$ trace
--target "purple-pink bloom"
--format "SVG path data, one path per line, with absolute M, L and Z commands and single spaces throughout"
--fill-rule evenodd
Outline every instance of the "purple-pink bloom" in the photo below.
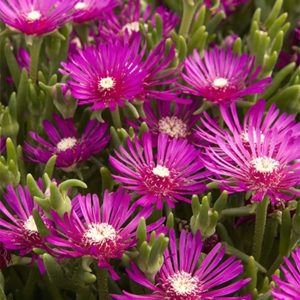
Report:
M 194 139 L 194 134 L 193 130 L 200 117 L 194 114 L 198 107 L 197 103 L 195 102 L 190 105 L 183 104 L 179 103 L 165 102 L 161 101 L 154 101 L 151 103 L 145 103 L 143 107 L 144 113 L 145 111 L 145 116 L 140 119 L 133 122 L 129 121 L 129 124 L 135 128 L 140 128 L 141 123 L 144 122 L 148 125 L 150 132 L 157 138 L 158 134 L 167 134 L 170 138 L 188 139 L 191 143 Z
M 104 268 L 108 268 L 112 274 L 114 279 L 119 278 L 110 265 L 110 259 L 120 259 L 125 251 L 135 246 L 136 242 L 135 233 L 141 218 L 147 219 L 152 214 L 152 208 L 148 207 L 136 212 L 136 205 L 130 205 L 131 196 L 120 189 L 114 193 L 105 192 L 101 208 L 98 196 L 94 194 L 85 196 L 78 195 L 72 202 L 72 209 L 70 213 L 66 213 L 62 218 L 54 211 L 52 211 L 53 220 L 57 226 L 56 234 L 52 236 L 48 236 L 46 240 L 57 248 L 52 249 L 53 254 L 61 258 L 89 256 L 95 258 L 98 262 L 99 267 Z M 147 231 L 151 231 L 162 225 L 164 220 L 163 218 L 147 226 Z
M 290 258 L 284 258 L 285 264 L 282 264 L 280 268 L 284 276 L 280 278 L 274 275 L 272 277 L 276 284 L 276 287 L 272 286 L 272 295 L 275 300 L 295 300 L 300 299 L 300 248 L 296 248 L 292 253 Z
M 223 104 L 228 104 L 234 101 L 241 100 L 244 96 L 249 95 L 262 93 L 271 81 L 270 77 L 256 81 L 262 67 L 254 68 L 255 61 L 255 57 L 245 54 L 239 55 L 233 53 L 231 49 L 227 50 L 215 48 L 204 52 L 204 56 L 202 59 L 196 50 L 194 50 L 194 55 L 187 58 L 184 63 L 185 72 L 182 72 L 182 77 L 189 86 L 179 85 L 185 93 L 203 97 L 206 100 L 218 105 Z
M 63 25 L 71 19 L 71 11 L 78 0 L 49 0 L 45 1 L 27 0 L 0 0 L 0 20 L 7 24 L 9 26 L 28 35 L 43 35 L 52 32 Z
M 195 235 L 188 233 L 184 230 L 181 231 L 179 243 L 179 248 L 176 244 L 176 237 L 173 228 L 170 232 L 170 240 L 169 245 L 164 254 L 164 261 L 161 269 L 155 277 L 155 281 L 151 283 L 133 262 L 131 265 L 131 269 L 127 269 L 127 273 L 131 279 L 146 288 L 152 292 L 152 294 L 142 295 L 136 295 L 123 291 L 124 295 L 112 295 L 116 300 L 139 300 L 143 299 L 152 300 L 159 300 L 170 299 L 174 300 L 219 299 L 230 299 L 251 300 L 250 296 L 235 297 L 231 295 L 237 292 L 248 283 L 251 279 L 237 279 L 243 272 L 243 266 L 239 260 L 232 256 L 224 260 L 225 252 L 224 247 L 219 243 L 212 249 L 200 264 L 199 267 L 197 264 L 200 258 L 202 248 L 203 244 L 199 232 Z
M 207 115 L 202 119 L 203 125 L 208 130 L 202 129 L 198 129 L 198 134 L 200 138 L 212 144 L 204 149 L 207 153 L 201 157 L 206 166 L 217 178 L 215 181 L 220 183 L 221 187 L 232 193 L 234 192 L 251 191 L 253 194 L 252 201 L 260 201 L 267 195 L 273 203 L 282 200 L 292 200 L 293 196 L 300 194 L 295 188 L 300 182 L 300 154 L 298 150 L 300 145 L 299 130 L 299 124 L 295 124 L 292 117 L 285 114 L 279 116 L 279 111 L 272 105 L 269 111 L 264 117 L 265 102 L 261 100 L 248 111 L 245 118 L 243 127 L 240 125 L 236 109 L 234 105 L 229 108 L 221 107 L 222 116 L 229 130 L 222 129 Z
M 106 14 L 108 13 L 112 13 L 113 8 L 117 6 L 117 2 L 114 0 L 81 0 L 76 3 L 74 7 L 74 11 L 72 15 L 73 21 L 76 23 L 81 23 L 90 21 L 94 19 L 98 19 L 102 17 Z
M 56 166 L 67 171 L 73 170 L 77 164 L 83 161 L 88 160 L 91 156 L 96 154 L 103 150 L 109 141 L 109 137 L 107 133 L 108 124 L 104 123 L 100 123 L 95 120 L 89 120 L 83 132 L 80 137 L 75 126 L 73 118 L 63 119 L 54 114 L 53 114 L 54 126 L 50 121 L 46 120 L 43 123 L 44 130 L 48 136 L 47 140 L 43 138 L 36 133 L 31 131 L 29 135 L 39 145 L 35 145 L 32 143 L 26 142 L 24 148 L 27 158 L 32 161 L 38 163 L 46 163 L 53 155 L 57 155 Z
M 6 138 L 4 137 L 0 137 L 0 155 L 3 155 L 6 149 Z
M 238 7 L 250 1 L 248 0 L 221 0 L 220 2 L 221 8 L 223 8 L 227 14 L 230 14 Z M 213 3 L 212 4 L 212 0 L 205 0 L 205 4 L 209 7 L 211 7 Z
M 0 243 L 2 243 L 5 249 L 11 251 L 17 251 L 18 255 L 24 256 L 32 252 L 33 248 L 38 248 L 46 250 L 48 249 L 39 233 L 33 217 L 33 211 L 34 209 L 38 211 L 48 229 L 52 230 L 51 222 L 47 219 L 43 211 L 33 200 L 27 187 L 18 186 L 17 190 L 15 191 L 12 185 L 8 185 L 5 193 L 4 194 L 5 204 L 0 201 L 0 209 L 2 216 L 0 220 Z M 37 257 L 34 253 L 32 257 Z
M 113 175 L 114 179 L 120 181 L 124 186 L 124 188 L 134 192 L 141 197 L 136 202 L 142 206 L 148 206 L 154 204 L 158 209 L 162 209 L 164 200 L 172 208 L 177 201 L 184 201 L 190 203 L 189 196 L 203 192 L 204 188 L 203 181 L 207 173 L 202 170 L 203 166 L 202 162 L 198 159 L 199 152 L 185 139 L 171 139 L 167 134 L 159 134 L 157 140 L 157 148 L 155 152 L 151 134 L 147 133 L 142 136 L 141 141 L 136 138 L 132 141 L 128 137 L 127 144 L 128 150 L 121 146 L 119 151 L 115 151 L 115 157 L 110 156 L 109 160 L 114 169 L 117 171 L 118 175 Z
M 173 29 L 179 24 L 180 19 L 177 15 L 161 6 L 157 7 L 154 11 L 151 5 L 147 5 L 145 11 L 141 12 L 141 7 L 140 0 L 129 0 L 128 4 L 124 4 L 122 10 L 117 12 L 116 14 L 112 14 L 108 15 L 106 19 L 99 23 L 99 28 L 100 36 L 101 40 L 105 41 L 110 40 L 114 40 L 119 38 L 123 38 L 126 34 L 130 36 L 134 33 L 140 32 L 140 20 L 142 19 L 144 24 L 150 23 L 154 28 L 156 26 L 155 19 L 155 14 L 159 15 L 162 20 L 163 30 L 163 35 L 164 37 L 168 36 Z

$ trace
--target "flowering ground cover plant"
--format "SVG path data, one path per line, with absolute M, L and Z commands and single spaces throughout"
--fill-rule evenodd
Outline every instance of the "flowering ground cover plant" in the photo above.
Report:
M 85 300 L 134 299 L 163 300 L 258 300 L 300 300 L 300 0 L 45 0 L 0 0 L 0 300 Z

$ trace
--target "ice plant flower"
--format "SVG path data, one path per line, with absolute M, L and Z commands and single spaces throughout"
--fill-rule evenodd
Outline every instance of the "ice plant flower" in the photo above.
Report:
M 106 13 L 110 13 L 117 4 L 115 0 L 100 0 L 102 1 L 94 0 L 79 0 L 74 6 L 74 11 L 72 15 L 73 21 L 76 23 L 81 23 L 93 20 L 93 19 L 100 18 L 106 14 Z
M 16 251 L 20 256 L 24 256 L 32 252 L 32 248 L 39 248 L 47 250 L 46 246 L 43 239 L 39 233 L 33 217 L 33 209 L 37 209 L 39 212 L 46 225 L 50 230 L 52 227 L 51 222 L 46 218 L 43 211 L 33 200 L 27 187 L 18 186 L 17 191 L 15 191 L 12 185 L 8 185 L 5 193 L 4 194 L 5 203 L 0 202 L 0 209 L 2 216 L 0 220 L 0 242 L 6 250 L 12 251 Z M 33 253 L 33 258 L 36 257 Z
M 296 248 L 292 253 L 290 258 L 284 258 L 285 262 L 280 268 L 284 276 L 281 279 L 274 275 L 272 277 L 277 286 L 272 288 L 272 295 L 275 300 L 293 300 L 300 299 L 300 248 Z
M 56 166 L 67 171 L 73 170 L 76 165 L 81 162 L 89 159 L 91 156 L 96 154 L 103 150 L 109 141 L 109 137 L 107 134 L 108 125 L 104 123 L 100 123 L 96 120 L 92 120 L 88 122 L 81 137 L 76 130 L 73 118 L 63 119 L 57 115 L 53 115 L 54 125 L 46 119 L 43 123 L 44 130 L 48 136 L 47 141 L 36 133 L 31 131 L 29 134 L 32 139 L 38 143 L 38 146 L 28 142 L 25 143 L 24 148 L 27 158 L 32 161 L 38 163 L 46 163 L 53 155 L 57 155 Z
M 81 50 L 70 58 L 68 63 L 61 63 L 65 70 L 62 70 L 63 74 L 69 74 L 71 79 L 68 83 L 73 97 L 78 99 L 78 105 L 91 104 L 91 109 L 95 110 L 107 108 L 113 110 L 118 106 L 124 106 L 125 100 L 132 101 L 136 95 L 142 92 L 143 87 L 143 83 L 146 73 L 142 68 L 142 56 L 138 54 L 139 48 L 139 39 L 135 39 L 131 45 L 118 43 L 104 44 L 95 47 L 91 47 Z
M 267 195 L 273 203 L 283 200 L 292 200 L 294 195 L 300 194 L 295 188 L 300 182 L 300 154 L 298 150 L 300 143 L 299 135 L 295 136 L 293 132 L 293 125 L 290 130 L 286 125 L 291 121 L 287 116 L 281 117 L 281 121 L 287 120 L 287 123 L 284 122 L 272 125 L 272 119 L 269 114 L 265 117 L 265 121 L 260 128 L 259 123 L 262 119 L 262 111 L 257 115 L 253 114 L 252 124 L 245 122 L 248 126 L 243 129 L 239 128 L 239 132 L 235 127 L 232 128 L 232 132 L 223 131 L 219 131 L 210 125 L 210 131 L 216 132 L 215 145 L 206 148 L 206 155 L 202 155 L 202 159 L 207 168 L 218 178 L 215 181 L 220 183 L 221 186 L 229 192 L 233 192 L 252 191 L 253 196 L 252 201 L 260 201 Z M 238 124 L 235 119 L 230 126 L 237 126 Z M 265 130 L 266 126 L 274 127 L 269 130 Z M 257 106 L 252 110 L 257 112 Z M 227 126 L 232 121 L 227 120 Z M 206 134 L 201 134 L 204 139 Z M 210 140 L 209 134 L 207 140 Z
M 246 54 L 238 55 L 229 50 L 215 48 L 204 52 L 204 56 L 202 59 L 196 50 L 194 50 L 194 54 L 185 59 L 184 66 L 185 72 L 182 72 L 182 77 L 189 86 L 185 86 L 181 85 L 183 92 L 194 95 L 204 97 L 206 100 L 218 105 L 223 104 L 227 104 L 237 100 L 241 100 L 243 96 L 261 93 L 265 90 L 266 86 L 271 82 L 271 78 L 266 78 L 256 81 L 261 69 L 260 67 L 254 69 L 255 57 Z
M 221 0 L 220 3 L 221 8 L 225 10 L 224 11 L 228 14 L 231 14 L 235 9 L 244 4 L 245 4 L 250 1 L 248 0 Z M 211 0 L 205 0 L 205 4 L 209 7 L 211 7 L 213 3 L 213 1 Z
M 91 256 L 97 260 L 100 268 L 109 268 L 115 280 L 118 276 L 110 265 L 110 259 L 120 259 L 124 251 L 134 246 L 136 242 L 135 233 L 141 218 L 148 218 L 151 214 L 153 210 L 149 207 L 141 210 L 135 214 L 136 205 L 130 205 L 131 196 L 120 189 L 114 193 L 105 192 L 102 205 L 100 208 L 99 199 L 96 194 L 84 196 L 78 195 L 72 202 L 72 209 L 69 215 L 67 212 L 62 219 L 54 210 L 52 213 L 53 218 L 57 227 L 57 231 L 55 235 L 46 237 L 47 241 L 57 247 L 52 250 L 54 254 L 60 257 L 74 257 Z M 151 231 L 162 224 L 165 219 L 161 219 L 157 222 L 147 226 L 147 230 Z
M 195 134 L 200 142 L 204 140 L 212 144 L 218 144 L 217 138 L 225 139 L 225 133 L 227 132 L 233 137 L 236 133 L 240 136 L 244 146 L 246 147 L 250 147 L 249 142 L 250 137 L 249 135 L 249 131 L 253 131 L 253 141 L 255 145 L 257 142 L 257 135 L 261 142 L 262 143 L 269 131 L 277 131 L 279 135 L 284 135 L 290 131 L 295 138 L 300 135 L 300 124 L 295 122 L 293 115 L 289 115 L 285 113 L 281 114 L 275 104 L 272 104 L 268 111 L 265 114 L 266 107 L 266 103 L 262 98 L 248 110 L 243 119 L 243 122 L 240 122 L 237 110 L 235 103 L 233 103 L 229 106 L 221 106 L 220 109 L 222 118 L 228 128 L 223 128 L 204 111 L 202 118 L 201 117 L 202 126 L 198 127 Z
M 206 172 L 200 170 L 204 167 L 198 158 L 199 153 L 186 139 L 171 139 L 167 134 L 159 134 L 157 140 L 157 150 L 154 154 L 153 144 L 151 134 L 147 133 L 142 136 L 141 142 L 136 138 L 132 142 L 128 137 L 127 144 L 128 150 L 121 146 L 119 151 L 115 151 L 115 157 L 110 156 L 109 160 L 115 170 L 117 171 L 118 175 L 113 175 L 114 179 L 120 181 L 124 186 L 124 188 L 134 192 L 141 197 L 136 202 L 142 206 L 156 205 L 158 209 L 162 209 L 164 200 L 172 208 L 177 201 L 184 201 L 190 203 L 190 195 L 195 194 L 200 194 L 203 190 L 203 182 Z
M 112 295 L 116 300 L 138 300 L 142 299 L 155 300 L 163 300 L 168 299 L 179 300 L 190 299 L 188 300 L 199 299 L 251 299 L 251 296 L 235 297 L 230 297 L 230 295 L 235 293 L 248 283 L 251 279 L 237 279 L 237 277 L 243 273 L 243 264 L 233 256 L 224 260 L 225 250 L 219 242 L 208 254 L 198 267 L 197 263 L 200 257 L 203 244 L 199 232 L 194 237 L 192 233 L 188 233 L 184 230 L 181 231 L 179 243 L 179 247 L 176 246 L 176 237 L 173 228 L 170 232 L 170 240 L 169 245 L 164 254 L 164 262 L 161 269 L 156 276 L 154 283 L 150 282 L 140 270 L 132 263 L 132 268 L 127 270 L 129 277 L 134 281 L 153 292 L 152 294 L 142 295 L 136 295 L 123 291 L 124 295 Z
M 180 18 L 175 14 L 160 6 L 154 9 L 148 4 L 146 8 L 142 13 L 140 0 L 129 0 L 127 4 L 123 5 L 123 9 L 119 12 L 115 14 L 111 14 L 102 22 L 100 22 L 99 27 L 100 36 L 101 40 L 105 41 L 110 40 L 114 40 L 118 38 L 123 38 L 126 34 L 130 36 L 134 33 L 140 32 L 140 20 L 142 19 L 146 27 L 148 21 L 154 28 L 156 25 L 155 20 L 155 16 L 159 15 L 162 21 L 163 31 L 163 35 L 164 37 L 168 36 L 173 29 L 179 24 Z
M 133 121 L 128 123 L 135 128 L 139 128 L 142 122 L 145 122 L 148 126 L 152 134 L 157 138 L 157 134 L 166 134 L 172 138 L 183 139 L 187 139 L 191 142 L 193 139 L 194 134 L 193 132 L 195 125 L 199 119 L 199 115 L 193 115 L 193 114 L 199 106 L 195 103 L 191 104 L 193 105 L 188 105 L 177 103 L 158 101 L 154 101 L 151 103 L 145 103 L 143 107 L 145 113 L 144 117 L 134 123 Z
M 71 19 L 71 11 L 78 0 L 49 0 L 45 1 L 27 0 L 28 1 L 20 0 L 0 0 L 0 20 L 9 26 L 28 35 L 43 35 L 52 32 L 63 25 Z

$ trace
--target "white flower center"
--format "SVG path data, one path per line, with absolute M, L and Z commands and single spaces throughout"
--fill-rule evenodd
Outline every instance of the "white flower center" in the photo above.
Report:
M 215 78 L 213 82 L 214 83 L 212 83 L 215 88 L 222 88 L 228 85 L 228 80 L 226 78 L 218 77 L 219 78 Z
M 245 142 L 249 143 L 249 135 L 248 131 L 243 131 L 241 134 L 241 138 L 243 142 Z M 253 130 L 254 131 L 253 134 L 253 140 L 254 144 L 257 144 L 257 136 L 255 131 Z M 260 133 L 260 143 L 263 143 L 265 139 L 265 137 L 263 133 Z
M 113 226 L 107 223 L 92 223 L 88 225 L 88 228 L 84 234 L 84 237 L 88 242 L 93 243 L 102 244 L 109 240 L 113 241 L 117 238 L 117 233 Z
M 170 137 L 175 138 L 185 138 L 188 134 L 188 129 L 186 123 L 182 121 L 182 120 L 175 116 L 171 116 L 173 117 L 165 117 L 160 119 L 158 123 L 159 132 L 161 133 L 168 134 Z
M 124 26 L 123 27 L 121 31 L 123 33 L 127 30 L 130 35 L 134 32 L 139 32 L 140 28 L 139 22 L 135 21 L 136 22 L 129 23 Z
M 27 231 L 34 232 L 38 232 L 38 230 L 34 220 L 33 216 L 31 216 L 24 222 L 23 226 Z
M 111 77 L 104 77 L 106 78 L 101 78 L 99 81 L 98 85 L 99 89 L 106 89 L 108 90 L 114 87 L 115 85 L 115 80 Z
M 159 165 L 158 165 L 154 168 L 153 168 L 152 172 L 154 173 L 152 174 L 162 177 L 167 177 L 171 174 L 170 173 L 169 169 L 163 166 Z
M 40 11 L 34 10 L 33 10 L 27 14 L 26 19 L 31 22 L 35 21 L 40 19 L 42 15 L 41 15 Z
M 259 157 L 252 159 L 251 163 L 255 170 L 261 173 L 270 173 L 278 169 L 278 168 L 280 164 L 277 160 L 273 159 L 274 158 L 263 156 L 265 157 Z
M 75 137 L 67 137 L 69 138 L 64 138 L 58 143 L 56 147 L 59 152 L 61 152 L 65 151 L 69 149 L 71 149 L 76 145 L 77 141 Z
M 171 287 L 172 293 L 173 291 L 176 295 L 183 296 L 188 296 L 194 293 L 198 287 L 199 281 L 197 277 L 192 277 L 190 273 L 187 273 L 183 271 L 179 271 L 168 278 L 168 281 Z
M 82 10 L 87 8 L 87 4 L 86 3 L 82 1 L 83 2 L 79 2 L 74 6 L 75 10 Z

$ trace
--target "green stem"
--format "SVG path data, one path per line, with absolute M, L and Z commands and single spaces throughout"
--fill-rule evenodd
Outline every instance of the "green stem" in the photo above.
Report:
M 278 255 L 278 256 L 272 265 L 269 269 L 267 273 L 267 276 L 271 276 L 279 267 L 283 260 L 283 257 L 280 255 Z
M 258 204 L 256 211 L 255 231 L 254 234 L 253 247 L 252 252 L 254 257 L 256 261 L 259 261 L 261 256 L 262 246 L 265 229 L 267 214 L 267 210 L 269 202 L 269 197 L 265 196 L 262 202 Z
M 197 6 L 197 5 L 194 0 L 182 0 L 183 2 L 183 14 L 181 24 L 180 23 L 179 35 L 182 35 L 185 39 L 188 35 L 189 31 Z
M 30 67 L 30 77 L 34 83 L 36 82 L 38 69 L 39 60 L 41 47 L 42 46 L 43 38 L 41 37 L 33 37 L 32 39 L 32 43 L 30 49 L 30 60 L 31 58 Z
M 97 278 L 98 286 L 99 300 L 108 300 L 110 299 L 109 295 L 108 286 L 108 282 L 107 271 L 108 270 L 99 268 L 97 271 Z
M 111 113 L 113 124 L 115 128 L 121 128 L 122 126 L 121 118 L 120 116 L 120 112 L 118 107 L 116 107 L 114 111 L 111 111 Z

